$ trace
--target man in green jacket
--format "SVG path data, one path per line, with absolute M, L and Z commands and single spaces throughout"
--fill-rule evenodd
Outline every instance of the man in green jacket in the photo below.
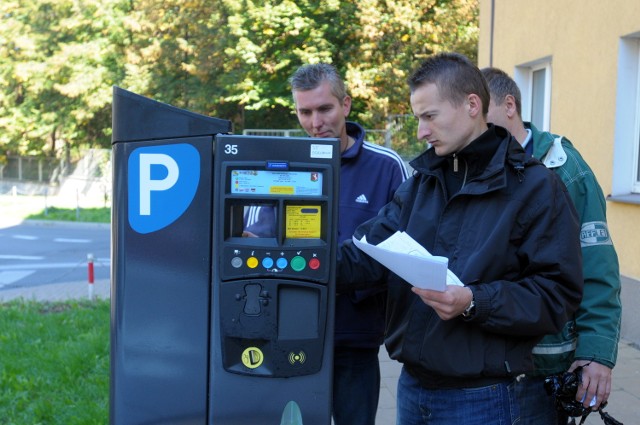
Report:
M 570 141 L 563 137 L 540 131 L 531 124 L 523 122 L 521 116 L 521 94 L 516 84 L 504 71 L 494 68 L 486 68 L 481 71 L 488 83 L 490 94 L 490 103 L 487 121 L 506 128 L 532 156 L 540 160 L 549 168 L 554 170 L 565 184 L 578 213 L 581 225 L 581 245 L 583 260 L 584 294 L 581 304 L 573 319 L 567 323 L 562 333 L 545 337 L 533 350 L 536 371 L 534 375 L 523 377 L 516 386 L 522 424 L 548 425 L 567 424 L 568 418 L 566 414 L 556 411 L 553 398 L 547 394 L 543 384 L 545 376 L 574 370 L 582 365 L 582 385 L 577 391 L 576 400 L 583 402 L 583 406 L 596 409 L 609 398 L 611 387 L 611 373 L 616 361 L 621 319 L 620 284 L 618 258 L 607 227 L 605 198 L 593 172 Z

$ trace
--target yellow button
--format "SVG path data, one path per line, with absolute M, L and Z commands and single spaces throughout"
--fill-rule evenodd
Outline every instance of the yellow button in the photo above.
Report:
M 257 258 L 255 257 L 249 257 L 247 260 L 247 266 L 252 269 L 257 267 L 259 263 Z

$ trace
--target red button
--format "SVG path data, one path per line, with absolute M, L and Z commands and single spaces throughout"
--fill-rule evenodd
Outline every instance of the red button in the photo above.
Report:
M 320 266 L 320 261 L 316 258 L 312 258 L 308 263 L 310 268 L 314 270 L 318 269 Z

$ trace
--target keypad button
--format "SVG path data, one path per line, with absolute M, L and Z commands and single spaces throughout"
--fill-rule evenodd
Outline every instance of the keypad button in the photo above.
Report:
M 317 270 L 320 266 L 320 262 L 318 258 L 312 258 L 309 262 L 309 267 L 313 270 Z
M 255 257 L 249 257 L 247 260 L 247 266 L 252 269 L 257 267 L 259 263 L 257 258 Z
M 306 261 L 303 257 L 299 256 L 296 256 L 292 258 L 291 263 L 291 268 L 295 271 L 299 272 L 303 270 L 306 266 Z

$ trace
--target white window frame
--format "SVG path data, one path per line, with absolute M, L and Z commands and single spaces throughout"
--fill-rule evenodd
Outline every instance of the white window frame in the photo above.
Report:
M 632 140 L 633 142 L 633 163 L 632 170 L 634 171 L 632 174 L 632 193 L 640 193 L 640 40 L 637 40 L 637 68 L 639 71 L 636 77 L 636 91 L 634 136 Z
M 551 83 L 552 79 L 551 58 L 547 57 L 519 65 L 515 67 L 514 75 L 514 79 L 520 88 L 522 97 L 522 117 L 524 121 L 532 121 L 533 83 L 534 80 L 533 75 L 535 71 L 544 70 L 545 72 L 544 86 L 542 128 L 538 130 L 545 131 L 550 131 L 551 103 Z
M 616 95 L 616 105 L 614 139 L 614 154 L 612 192 L 612 197 L 622 198 L 630 195 L 634 197 L 640 196 L 640 178 L 639 174 L 640 158 L 640 31 L 620 38 L 618 53 L 618 68 Z

